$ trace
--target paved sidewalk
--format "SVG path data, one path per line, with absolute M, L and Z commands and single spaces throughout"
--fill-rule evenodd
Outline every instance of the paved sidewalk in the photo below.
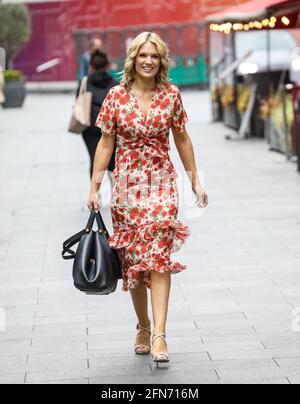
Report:
M 269 151 L 264 140 L 226 141 L 223 136 L 230 132 L 221 125 L 209 124 L 210 114 L 207 93 L 187 92 L 183 97 L 190 117 L 189 130 L 194 142 L 199 168 L 205 171 L 205 182 L 211 203 L 203 215 L 193 207 L 181 210 L 182 220 L 191 226 L 192 235 L 187 244 L 173 258 L 188 265 L 188 271 L 173 277 L 168 328 L 168 341 L 172 361 L 168 369 L 158 369 L 152 366 L 150 358 L 134 357 L 135 318 L 129 294 L 120 291 L 108 297 L 86 297 L 72 288 L 71 263 L 63 261 L 60 256 L 62 241 L 84 227 L 88 213 L 85 207 L 89 187 L 87 154 L 81 139 L 65 132 L 72 101 L 71 96 L 30 96 L 22 110 L 0 110 L 0 162 L 1 198 L 0 222 L 0 316 L 6 313 L 8 330 L 0 333 L 0 383 L 196 383 L 200 384 L 241 383 L 287 384 L 300 382 L 300 329 L 294 309 L 300 308 L 300 180 L 294 163 L 287 163 L 284 156 Z M 182 168 L 174 147 L 172 152 L 177 169 Z

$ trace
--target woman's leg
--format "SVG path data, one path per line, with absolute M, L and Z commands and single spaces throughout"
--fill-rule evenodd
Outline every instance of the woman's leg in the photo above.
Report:
M 154 334 L 164 334 L 166 331 L 166 324 L 168 312 L 169 300 L 171 284 L 171 273 L 160 273 L 152 270 L 151 275 L 151 290 L 152 306 L 154 325 Z M 155 352 L 165 352 L 166 348 L 165 344 L 161 338 L 157 338 L 155 342 Z
M 139 324 L 143 327 L 149 327 L 150 323 L 150 321 L 148 313 L 148 300 L 147 289 L 143 281 L 141 279 L 139 283 L 134 289 L 130 289 L 132 300 Z
M 143 281 L 140 281 L 136 288 L 130 290 L 131 295 L 133 303 L 138 320 L 139 325 L 145 328 L 150 329 L 150 321 L 148 313 L 148 300 L 147 289 Z M 151 329 L 150 333 L 145 331 L 139 332 L 136 338 L 136 345 L 145 346 L 150 348 L 150 343 Z

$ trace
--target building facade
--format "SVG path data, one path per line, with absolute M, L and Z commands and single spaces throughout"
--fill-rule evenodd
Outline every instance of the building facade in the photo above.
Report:
M 32 36 L 30 41 L 15 58 L 14 67 L 22 70 L 29 81 L 71 81 L 76 79 L 78 71 L 78 61 L 81 52 L 87 48 L 88 42 L 92 35 L 100 36 L 104 40 L 105 48 L 112 60 L 120 60 L 124 55 L 126 41 L 144 30 L 154 30 L 161 34 L 170 44 L 171 56 L 185 55 L 190 58 L 195 57 L 204 52 L 205 40 L 204 33 L 200 26 L 204 16 L 217 11 L 230 5 L 241 3 L 241 0 L 81 0 L 45 1 L 33 0 L 27 3 L 32 19 Z M 190 63 L 191 58 L 185 63 Z

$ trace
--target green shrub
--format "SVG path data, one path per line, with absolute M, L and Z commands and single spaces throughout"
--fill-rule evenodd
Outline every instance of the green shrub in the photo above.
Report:
M 4 77 L 6 81 L 15 81 L 24 79 L 22 72 L 15 70 L 8 70 L 4 72 Z
M 20 50 L 24 45 L 28 43 L 31 35 L 31 20 L 29 11 L 26 5 L 22 4 L 1 4 L 0 0 L 0 46 L 5 49 L 6 53 L 7 63 L 6 69 L 11 68 L 11 62 L 13 58 Z

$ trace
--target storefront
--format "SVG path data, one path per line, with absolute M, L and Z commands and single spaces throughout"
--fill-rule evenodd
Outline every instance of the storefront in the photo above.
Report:
M 240 135 L 246 137 L 251 135 L 265 137 L 272 149 L 285 153 L 289 159 L 298 155 L 297 122 L 295 108 L 298 88 L 295 81 L 296 74 L 295 69 L 300 71 L 300 54 L 296 52 L 300 45 L 300 28 L 299 19 L 300 1 L 264 0 L 259 1 L 255 0 L 210 16 L 206 19 L 209 26 L 210 72 L 210 87 L 212 96 L 213 114 L 215 120 L 223 120 L 225 124 L 238 130 Z

